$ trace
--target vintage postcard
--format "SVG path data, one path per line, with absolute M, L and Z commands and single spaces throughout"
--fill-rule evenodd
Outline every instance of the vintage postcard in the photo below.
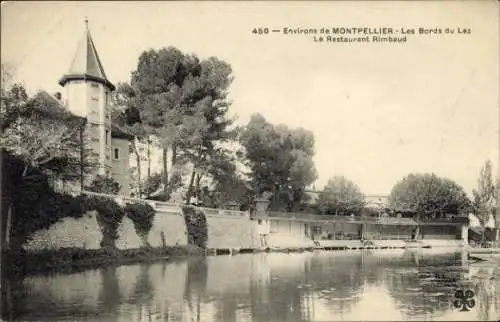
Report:
M 0 228 L 1 264 L 0 312 L 2 321 L 204 321 L 208 322 L 355 321 L 498 321 L 500 317 L 500 46 L 499 1 L 93 1 L 67 2 L 4 1 L 1 6 L 1 213 Z

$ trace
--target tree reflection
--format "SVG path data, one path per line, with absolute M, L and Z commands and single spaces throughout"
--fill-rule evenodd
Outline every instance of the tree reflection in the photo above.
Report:
M 472 276 L 473 288 L 476 295 L 476 305 L 479 319 L 483 321 L 491 321 L 497 319 L 500 313 L 500 281 L 494 277 L 500 275 L 500 268 L 488 266 L 489 267 L 480 267 L 474 275 Z
M 21 280 L 17 279 L 12 279 L 2 278 L 0 292 L 1 290 L 0 297 L 1 302 L 0 309 L 0 316 L 2 320 L 10 321 L 15 319 L 19 319 L 24 313 L 26 290 Z
M 460 258 L 455 254 L 430 255 L 420 252 L 320 252 L 297 254 L 257 254 L 226 257 L 195 258 L 177 263 L 161 263 L 133 265 L 117 269 L 113 267 L 72 275 L 26 278 L 23 282 L 2 280 L 2 311 L 4 319 L 39 320 L 105 316 L 107 320 L 147 320 L 153 317 L 167 321 L 241 321 L 241 315 L 248 315 L 251 322 L 276 321 L 314 321 L 316 315 L 322 315 L 330 318 L 346 316 L 369 317 L 369 311 L 358 315 L 355 306 L 359 309 L 368 305 L 381 293 L 380 301 L 395 302 L 398 310 L 409 319 L 435 318 L 452 309 L 456 288 L 471 289 L 475 292 L 476 305 L 474 309 L 482 320 L 496 319 L 500 304 L 500 268 L 487 263 L 470 267 L 471 276 L 466 278 L 464 273 L 469 273 L 469 266 L 464 266 Z M 387 289 L 391 295 L 383 297 Z
M 194 321 L 199 322 L 201 317 L 201 302 L 206 293 L 207 286 L 208 266 L 205 258 L 195 258 L 188 261 L 186 284 L 185 288 L 184 297 L 191 320 Z
M 107 268 L 99 269 L 102 277 L 102 286 L 98 295 L 99 307 L 103 312 L 115 312 L 120 304 L 121 297 L 119 282 L 116 271 L 117 271 L 117 267 L 111 266 Z
M 456 263 L 457 259 L 455 256 L 444 255 L 444 256 L 425 257 L 419 259 L 419 265 L 413 270 L 402 273 L 392 269 L 386 277 L 387 285 L 391 295 L 395 301 L 401 308 L 403 313 L 410 317 L 441 314 L 445 311 L 449 309 L 450 305 L 454 298 L 455 289 L 460 288 L 460 282 L 462 278 L 461 271 L 453 268 L 451 264 Z
M 363 255 L 358 254 L 345 254 L 345 256 L 321 257 L 313 257 L 310 271 L 308 272 L 309 278 L 312 282 L 312 290 L 317 293 L 322 294 L 330 309 L 334 309 L 336 311 L 349 312 L 359 301 L 360 292 L 363 285 L 364 265 Z

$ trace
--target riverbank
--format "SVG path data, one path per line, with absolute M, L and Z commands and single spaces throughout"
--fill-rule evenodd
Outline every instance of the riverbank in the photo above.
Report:
M 48 250 L 32 252 L 8 253 L 3 253 L 1 262 L 2 274 L 3 277 L 8 277 L 45 274 L 53 272 L 56 273 L 69 273 L 105 267 L 166 260 L 170 259 L 205 255 L 205 250 L 191 245 L 177 246 L 153 248 L 142 248 L 121 250 L 119 249 L 92 249 L 70 248 L 62 248 L 58 250 Z
M 432 244 L 419 242 L 382 240 L 372 241 L 338 240 L 340 241 L 323 241 L 314 246 L 283 246 L 271 245 L 266 247 L 252 248 L 212 248 L 204 249 L 189 245 L 130 249 L 98 249 L 64 248 L 57 250 L 27 251 L 15 254 L 4 253 L 2 257 L 2 272 L 4 277 L 34 275 L 38 275 L 50 273 L 69 273 L 105 267 L 150 262 L 172 260 L 180 258 L 199 256 L 211 256 L 243 254 L 265 252 L 277 252 L 286 253 L 320 251 L 340 251 L 351 250 L 355 251 L 366 250 L 405 249 L 427 249 L 451 246 L 442 242 Z

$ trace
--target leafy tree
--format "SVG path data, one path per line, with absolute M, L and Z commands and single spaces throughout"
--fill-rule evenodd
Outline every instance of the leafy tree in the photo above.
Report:
M 214 178 L 212 186 L 205 186 L 200 189 L 198 181 L 197 193 L 198 199 L 202 201 L 203 206 L 208 207 L 223 208 L 232 203 L 240 204 L 240 208 L 247 209 L 250 205 L 252 201 L 251 194 L 252 196 L 251 190 L 247 182 L 237 171 L 235 164 L 230 160 L 220 159 L 213 167 L 209 169 L 209 174 Z
M 473 189 L 473 208 L 476 214 L 478 214 L 483 226 L 485 225 L 496 204 L 496 189 L 492 175 L 492 168 L 491 161 L 488 160 L 481 169 L 479 178 L 477 184 L 477 188 Z
M 41 182 L 47 182 L 52 190 L 55 182 L 59 181 L 66 182 L 76 181 L 92 171 L 95 159 L 89 148 L 84 148 L 86 138 L 83 130 L 85 120 L 70 114 L 55 100 L 45 92 L 41 92 L 30 98 L 23 87 L 19 85 L 13 85 L 10 89 L 2 90 L 2 133 L 0 138 L 3 154 L 11 156 L 14 163 L 6 166 L 14 166 L 9 183 L 3 190 L 5 196 L 2 208 L 7 210 L 2 219 L 2 236 L 15 236 L 17 231 L 31 231 L 23 228 L 22 220 L 32 221 L 35 213 L 22 210 L 26 205 L 24 199 L 31 190 L 33 195 L 40 195 L 38 188 L 48 190 Z M 47 196 L 44 200 L 50 200 L 51 196 Z
M 410 174 L 405 177 L 393 187 L 389 196 L 389 206 L 396 211 L 404 212 L 408 212 L 427 217 L 441 217 L 446 214 L 460 214 L 470 210 L 471 203 L 462 187 L 450 179 L 441 178 L 434 174 Z
M 1 66 L 1 88 L 4 89 L 10 87 L 12 81 L 13 81 L 16 69 L 14 65 L 7 63 L 2 63 Z
M 251 185 L 255 193 L 260 194 L 266 191 L 273 193 L 274 197 L 271 203 L 271 209 L 279 209 L 284 208 L 289 211 L 293 211 L 305 198 L 305 187 L 316 181 L 317 173 L 312 159 L 314 155 L 314 137 L 312 133 L 304 129 L 290 129 L 283 125 L 276 126 L 267 122 L 263 116 L 257 114 L 252 116 L 250 121 L 241 134 L 240 141 L 246 150 L 246 155 L 250 169 Z
M 201 62 L 195 55 L 187 55 L 175 48 L 170 47 L 157 50 L 144 51 L 139 58 L 138 66 L 132 74 L 130 86 L 122 86 L 121 96 L 126 102 L 127 110 L 133 110 L 136 119 L 131 123 L 136 124 L 140 122 L 140 126 L 145 133 L 145 137 L 156 137 L 162 150 L 163 168 L 163 180 L 164 196 L 167 200 L 173 188 L 171 179 L 179 174 L 179 168 L 188 162 L 193 163 L 193 170 L 188 187 L 188 194 L 192 193 L 195 182 L 195 170 L 203 165 L 215 149 L 215 143 L 230 139 L 232 134 L 228 129 L 232 122 L 226 116 L 229 105 L 227 98 L 227 89 L 232 81 L 230 65 L 216 58 L 210 58 Z M 168 153 L 170 156 L 171 170 L 168 169 Z
M 73 115 L 66 110 L 46 92 L 40 92 L 32 98 L 27 98 L 23 87 L 13 88 L 7 98 L 10 109 L 16 112 L 8 113 L 12 117 L 5 127 L 1 137 L 2 146 L 10 152 L 21 157 L 25 162 L 24 176 L 28 176 L 31 169 L 39 169 L 51 177 L 69 181 L 79 180 L 83 175 L 91 173 L 96 163 L 95 156 L 87 146 L 88 139 L 84 130 L 86 120 Z
M 110 177 L 101 175 L 97 175 L 96 177 L 87 188 L 88 191 L 99 193 L 117 195 L 120 190 L 120 186 L 118 182 L 114 179 Z
M 364 200 L 364 196 L 361 192 L 360 188 L 353 182 L 342 176 L 336 176 L 330 179 L 324 188 L 320 193 L 317 202 L 318 207 L 322 213 L 338 215 L 349 215 L 353 214 L 358 215 L 362 212 L 365 204 Z
M 78 201 L 71 196 L 55 192 L 50 185 L 48 176 L 38 169 L 31 169 L 29 177 L 22 175 L 26 167 L 23 158 L 3 150 L 1 167 L 2 175 L 1 185 L 2 193 L 1 221 L 2 231 L 2 245 L 4 249 L 10 249 L 14 251 L 20 250 L 22 246 L 37 230 L 46 229 L 64 217 L 79 217 L 83 214 Z

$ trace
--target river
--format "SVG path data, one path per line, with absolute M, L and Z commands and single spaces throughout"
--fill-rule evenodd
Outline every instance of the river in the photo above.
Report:
M 469 263 L 466 254 L 431 250 L 323 251 L 290 254 L 278 253 L 266 253 L 198 258 L 124 266 L 64 275 L 32 276 L 12 283 L 11 319 L 23 320 L 136 321 L 242 321 L 247 322 L 278 321 L 435 320 L 492 321 L 500 318 L 500 268 L 497 262 Z M 473 291 L 474 307 L 456 308 L 454 304 L 457 289 Z

